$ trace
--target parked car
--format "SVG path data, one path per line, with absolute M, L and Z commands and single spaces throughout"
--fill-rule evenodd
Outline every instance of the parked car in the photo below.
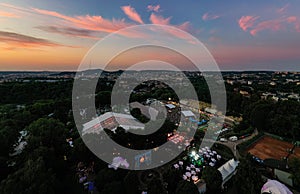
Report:
M 220 141 L 222 142 L 226 142 L 229 141 L 225 138 L 220 138 Z
M 232 136 L 228 138 L 230 139 L 229 140 L 233 142 L 234 142 L 238 140 L 237 136 Z

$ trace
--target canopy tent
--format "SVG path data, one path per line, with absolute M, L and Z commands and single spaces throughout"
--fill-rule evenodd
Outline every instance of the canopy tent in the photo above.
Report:
M 165 106 L 170 109 L 172 109 L 176 108 L 176 106 L 172 104 L 166 104 Z
M 195 115 L 192 111 L 188 110 L 184 111 L 181 111 L 181 113 L 182 113 L 184 117 L 195 117 Z
M 283 184 L 275 180 L 271 180 L 269 179 L 263 186 L 261 190 L 261 193 L 265 193 L 280 194 L 292 194 L 292 192 Z
M 125 166 L 123 167 L 129 168 L 129 164 L 126 159 L 125 159 L 121 157 L 115 157 L 113 160 L 112 164 L 109 164 L 108 167 L 110 168 L 114 168 L 116 170 L 121 166 Z
M 233 159 L 230 160 L 218 169 L 222 175 L 223 181 L 223 182 L 234 173 L 237 167 L 239 162 Z

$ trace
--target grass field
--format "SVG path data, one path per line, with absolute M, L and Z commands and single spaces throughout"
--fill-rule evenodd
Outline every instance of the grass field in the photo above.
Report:
M 273 138 L 269 136 L 265 136 L 262 138 L 247 150 L 248 152 L 257 157 L 264 160 L 264 159 L 271 158 L 275 159 L 280 160 L 288 155 L 287 149 L 291 149 L 294 145 L 292 143 L 279 140 Z M 294 153 L 290 155 L 290 159 L 291 158 L 295 157 L 300 158 L 300 148 L 296 147 L 294 150 Z

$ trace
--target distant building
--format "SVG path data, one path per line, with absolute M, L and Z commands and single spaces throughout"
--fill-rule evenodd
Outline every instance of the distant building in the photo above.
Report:
M 300 98 L 299 94 L 293 94 L 295 93 L 291 94 L 287 97 L 290 99 L 296 100 L 299 101 L 300 99 Z
M 244 96 L 249 96 L 249 92 L 242 90 L 240 90 L 240 94 Z
M 84 124 L 83 125 L 82 135 L 93 133 L 97 133 L 99 134 L 104 128 L 114 131 L 117 127 L 121 127 L 126 130 L 133 129 L 144 129 L 145 125 L 137 120 L 133 116 L 125 114 L 109 112 L 106 113 Z
M 279 97 L 273 96 L 272 95 L 272 100 L 273 100 L 277 102 L 279 101 Z
M 234 85 L 235 81 L 236 80 L 226 80 L 227 83 L 231 85 Z

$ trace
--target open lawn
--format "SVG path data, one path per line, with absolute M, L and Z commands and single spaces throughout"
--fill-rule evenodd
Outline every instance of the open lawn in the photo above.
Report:
M 291 149 L 294 145 L 292 143 L 279 140 L 273 138 L 269 136 L 265 136 L 262 138 L 256 143 L 248 149 L 248 152 L 257 157 L 264 160 L 264 159 L 271 158 L 275 159 L 280 160 L 288 155 L 287 149 Z M 300 158 L 300 148 L 296 147 L 294 150 L 294 154 L 291 154 L 290 157 L 291 158 L 295 157 Z

